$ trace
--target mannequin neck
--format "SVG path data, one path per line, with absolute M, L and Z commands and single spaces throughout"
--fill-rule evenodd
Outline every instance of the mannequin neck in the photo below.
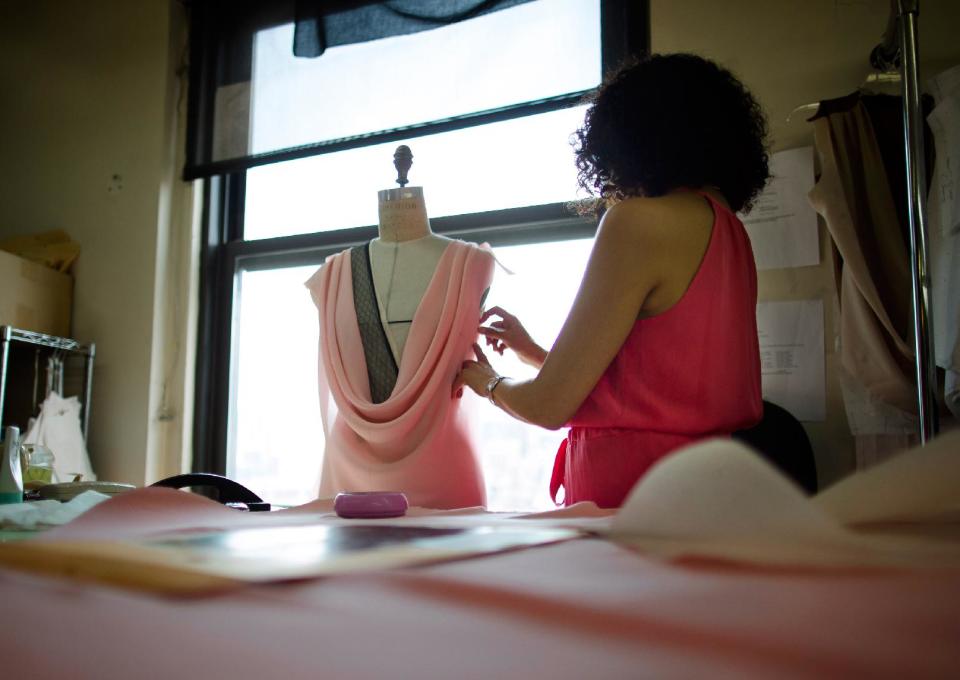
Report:
M 379 236 L 382 241 L 399 242 L 415 240 L 432 234 L 421 187 L 406 187 L 408 188 L 390 189 L 378 192 Z

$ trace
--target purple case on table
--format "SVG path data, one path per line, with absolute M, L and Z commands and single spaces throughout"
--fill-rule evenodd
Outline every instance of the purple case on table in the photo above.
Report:
M 378 491 L 376 492 L 346 492 L 338 493 L 334 502 L 334 509 L 338 516 L 345 518 L 386 518 L 403 516 L 408 508 L 408 502 L 406 496 L 401 492 Z

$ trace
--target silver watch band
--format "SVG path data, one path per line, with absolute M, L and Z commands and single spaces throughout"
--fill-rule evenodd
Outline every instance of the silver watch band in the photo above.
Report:
M 506 376 L 498 375 L 490 380 L 487 384 L 486 395 L 492 404 L 496 405 L 496 402 L 494 398 L 494 391 L 495 389 Z

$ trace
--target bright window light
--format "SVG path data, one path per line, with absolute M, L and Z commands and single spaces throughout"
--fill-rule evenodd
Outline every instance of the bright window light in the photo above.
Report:
M 422 186 L 430 215 L 436 217 L 569 201 L 583 196 L 578 191 L 573 150 L 568 140 L 583 120 L 584 108 L 577 107 L 529 117 L 414 139 L 409 141 L 414 157 L 410 178 L 412 186 Z M 393 157 L 397 144 L 391 143 L 253 168 L 247 174 L 244 238 L 259 239 L 377 224 L 377 191 L 397 186 Z
M 235 390 L 231 407 L 231 446 L 228 452 L 228 475 L 270 502 L 298 505 L 317 497 L 323 442 L 317 387 L 318 315 L 304 283 L 317 268 L 312 266 L 241 273 L 239 288 L 240 308 L 236 327 Z
M 567 316 L 582 278 L 592 244 L 592 238 L 497 248 L 496 256 L 514 275 L 510 275 L 498 268 L 487 302 L 487 308 L 497 305 L 511 312 L 520 319 L 536 341 L 549 350 Z M 486 481 L 489 509 L 499 511 L 533 511 L 553 508 L 548 489 L 556 450 L 566 434 L 564 430 L 552 431 L 518 421 L 485 401 L 471 406 L 471 414 Z M 507 350 L 502 358 L 487 349 L 487 356 L 500 374 L 519 378 L 532 377 L 535 372 Z

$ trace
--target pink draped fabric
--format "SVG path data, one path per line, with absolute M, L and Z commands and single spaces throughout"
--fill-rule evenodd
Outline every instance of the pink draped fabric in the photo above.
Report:
M 396 386 L 386 402 L 372 403 L 368 375 L 354 304 L 350 250 L 334 255 L 306 282 L 320 315 L 319 389 L 325 444 L 319 496 L 328 497 L 342 491 L 403 490 L 412 505 L 435 508 L 469 507 L 485 504 L 484 482 L 466 420 L 450 390 L 463 359 L 472 358 L 471 346 L 476 340 L 482 297 L 492 280 L 494 260 L 489 250 L 463 241 L 452 241 L 443 254 L 413 319 L 400 363 Z

